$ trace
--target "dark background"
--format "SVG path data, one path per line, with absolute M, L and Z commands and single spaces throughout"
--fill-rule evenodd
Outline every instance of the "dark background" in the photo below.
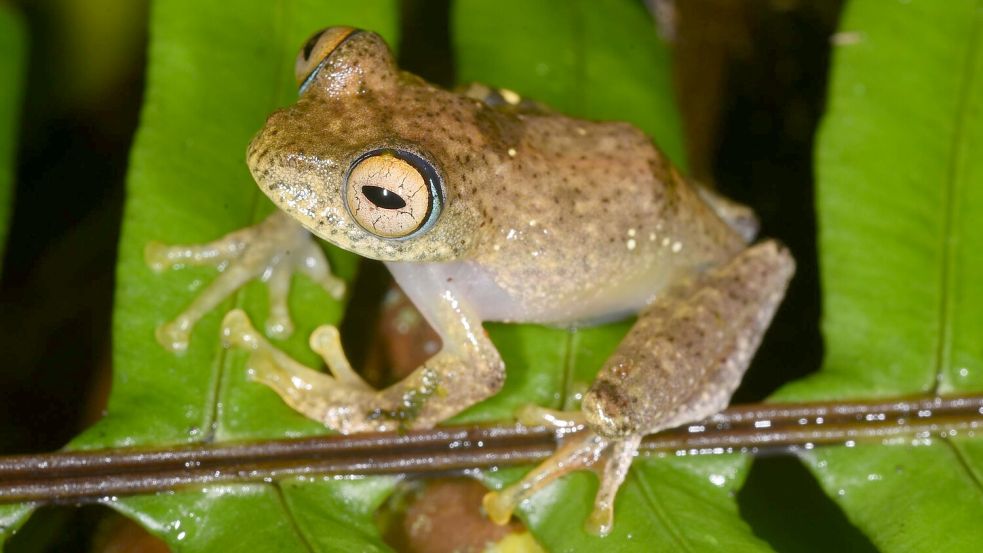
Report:
M 106 397 L 110 370 L 109 339 L 116 249 L 129 147 L 138 119 L 145 67 L 146 3 L 132 0 L 27 0 L 14 3 L 24 15 L 30 37 L 28 70 L 20 135 L 13 217 L 0 280 L 0 350 L 4 353 L 0 373 L 0 453 L 49 451 L 58 448 L 99 416 Z M 783 383 L 818 369 L 822 356 L 812 171 L 813 138 L 824 106 L 830 35 L 835 28 L 840 2 L 828 0 L 684 0 L 679 6 L 676 46 L 676 82 L 688 137 L 691 174 L 754 208 L 763 221 L 763 234 L 784 240 L 797 258 L 798 271 L 782 307 L 734 402 L 761 401 Z M 874 550 L 792 457 L 758 459 L 739 498 L 740 509 L 757 534 L 782 551 Z M 448 1 L 404 0 L 401 66 L 442 85 L 454 84 L 453 58 L 448 41 Z M 45 524 L 56 524 L 61 538 L 38 546 L 49 550 L 86 549 L 93 523 L 104 516 L 100 508 L 51 509 L 35 517 L 22 533 L 36 533 Z M 20 538 L 11 546 L 31 550 L 30 539 Z M 379 269 L 364 271 L 378 278 Z

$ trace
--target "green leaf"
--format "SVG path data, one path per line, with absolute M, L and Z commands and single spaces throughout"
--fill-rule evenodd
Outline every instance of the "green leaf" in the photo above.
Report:
M 15 172 L 15 154 L 19 115 L 24 59 L 26 46 L 24 29 L 18 15 L 5 5 L 0 3 L 0 83 L 4 83 L 0 88 L 0 270 L 2 270 L 3 249 L 5 244 L 9 220 Z
M 463 83 L 479 82 L 516 91 L 524 96 L 547 104 L 564 114 L 600 120 L 624 120 L 635 124 L 655 139 L 661 149 L 680 167 L 685 167 L 683 138 L 679 113 L 674 100 L 670 67 L 670 51 L 658 38 L 652 18 L 635 2 L 614 0 L 598 11 L 596 3 L 585 0 L 573 0 L 561 3 L 508 1 L 500 3 L 483 0 L 456 0 L 453 4 L 452 34 L 457 58 L 458 80 Z
M 294 412 L 262 386 L 246 382 L 243 356 L 225 351 L 219 344 L 219 320 L 234 302 L 262 322 L 267 312 L 265 287 L 254 283 L 207 317 L 196 327 L 189 352 L 179 357 L 155 343 L 154 328 L 178 314 L 200 288 L 215 277 L 214 271 L 189 269 L 157 276 L 143 262 L 143 248 L 151 240 L 175 243 L 205 242 L 259 220 L 273 208 L 251 180 L 244 161 L 246 145 L 271 111 L 294 101 L 293 61 L 301 44 L 319 28 L 342 23 L 376 30 L 393 42 L 396 36 L 398 7 L 396 0 L 294 0 L 238 2 L 232 7 L 223 3 L 173 0 L 152 4 L 148 80 L 139 132 L 132 152 L 117 276 L 113 386 L 106 417 L 71 443 L 74 448 L 180 443 L 324 433 L 324 428 Z M 372 479 L 361 482 L 292 479 L 265 485 L 222 486 L 107 501 L 110 506 L 140 521 L 177 551 L 255 550 L 260 551 L 341 551 L 386 549 L 371 522 L 372 511 L 394 482 L 390 479 Z M 339 320 L 343 307 L 306 278 L 298 277 L 290 300 L 297 331 L 282 347 L 300 360 L 316 364 L 305 340 L 316 325 Z M 353 256 L 330 251 L 334 269 L 350 279 L 356 266 Z M 342 540 L 336 536 L 340 527 L 360 529 Z
M 983 262 L 978 250 L 983 237 L 983 81 L 983 1 L 917 2 L 854 0 L 847 7 L 836 42 L 828 108 L 817 146 L 818 198 L 826 357 L 821 373 L 786 387 L 778 396 L 782 400 L 890 396 L 937 392 L 980 391 L 983 387 L 983 288 L 979 286 Z M 817 451 L 803 457 L 826 491 L 883 551 L 972 551 L 983 541 L 983 442 L 957 438 L 923 440 L 931 445 L 871 446 Z
M 24 65 L 26 50 L 26 37 L 20 17 L 5 4 L 0 4 L 0 83 L 4 83 L 0 88 L 0 270 L 2 270 L 3 249 L 5 244 L 9 220 L 15 172 L 15 152 Z M 4 505 L 0 507 L 0 546 L 23 523 L 30 511 L 28 506 Z
M 683 162 L 683 140 L 671 87 L 669 50 L 658 38 L 652 21 L 640 3 L 629 0 L 605 1 L 603 14 L 588 0 L 549 3 L 518 0 L 459 0 L 453 4 L 452 35 L 461 82 L 477 81 L 513 90 L 567 113 L 588 118 L 630 121 L 650 133 L 673 160 Z M 594 498 L 596 479 L 583 471 L 561 479 L 533 497 L 520 513 L 538 540 L 550 551 L 764 551 L 769 550 L 739 517 L 733 495 L 746 474 L 744 457 L 730 456 L 713 459 L 637 459 L 617 499 L 614 531 L 602 540 L 581 530 Z M 506 361 L 508 376 L 505 389 L 496 397 L 462 414 L 461 420 L 506 417 L 523 402 L 570 409 L 577 391 L 583 391 L 629 327 L 630 322 L 573 332 L 530 326 L 491 326 L 491 335 Z M 517 480 L 523 471 L 509 470 L 483 476 L 488 485 L 497 486 Z
M 34 507 L 30 505 L 0 505 L 0 551 L 3 545 L 26 521 Z

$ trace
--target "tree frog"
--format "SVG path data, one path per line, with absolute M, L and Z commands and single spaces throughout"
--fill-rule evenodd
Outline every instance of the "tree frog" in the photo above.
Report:
M 686 181 L 644 133 L 627 123 L 590 121 L 564 116 L 509 91 L 474 85 L 458 92 L 441 89 L 397 68 L 388 46 L 376 33 L 336 26 L 319 32 L 304 45 L 296 60 L 298 102 L 272 114 L 248 146 L 247 162 L 255 182 L 280 209 L 263 222 L 204 245 L 147 245 L 147 260 L 154 268 L 211 263 L 225 270 L 181 315 L 158 330 L 158 340 L 173 351 L 185 349 L 194 322 L 251 278 L 264 278 L 270 287 L 271 313 L 265 333 L 276 338 L 291 331 L 286 299 L 292 272 L 304 272 L 338 297 L 344 284 L 333 276 L 311 234 L 359 255 L 384 261 L 397 282 L 441 338 L 443 348 L 401 382 L 377 391 L 364 382 L 346 361 L 336 328 L 324 325 L 311 335 L 310 346 L 324 358 L 330 374 L 305 367 L 274 347 L 238 309 L 225 316 L 224 342 L 250 351 L 249 374 L 278 393 L 291 407 L 341 433 L 430 427 L 499 391 L 505 378 L 504 362 L 481 326 L 485 320 L 576 326 L 637 314 L 637 321 L 584 395 L 580 412 L 565 413 L 539 408 L 524 409 L 519 420 L 572 431 L 555 454 L 518 483 L 485 496 L 484 507 L 494 521 L 505 523 L 519 503 L 549 482 L 572 470 L 595 468 L 602 479 L 588 527 L 602 535 L 612 527 L 615 495 L 645 434 L 707 417 L 724 408 L 746 369 L 795 269 L 787 249 L 771 239 L 751 244 L 757 226 L 751 211 Z

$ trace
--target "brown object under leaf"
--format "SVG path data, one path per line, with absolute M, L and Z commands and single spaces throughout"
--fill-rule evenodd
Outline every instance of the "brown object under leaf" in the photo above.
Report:
M 370 351 L 366 369 L 370 374 L 364 375 L 369 381 L 380 386 L 401 380 L 439 351 L 441 346 L 441 339 L 430 326 L 409 299 L 396 284 L 392 283 L 381 308 L 377 329 L 379 338 L 376 346 Z
M 489 544 L 497 543 L 510 534 L 525 532 L 522 523 L 515 519 L 505 526 L 496 526 L 481 512 L 481 499 L 488 490 L 476 481 L 464 478 L 431 480 L 408 507 L 398 528 L 394 528 L 394 541 L 399 542 L 400 550 L 409 553 L 479 553 L 486 550 Z
M 169 553 L 170 549 L 164 541 L 151 534 L 138 524 L 118 514 L 111 514 L 101 521 L 97 532 L 94 537 L 91 550 L 95 553 Z

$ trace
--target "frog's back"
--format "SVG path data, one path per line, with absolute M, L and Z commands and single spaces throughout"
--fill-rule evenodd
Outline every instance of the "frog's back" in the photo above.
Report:
M 515 115 L 522 133 L 510 132 L 516 143 L 505 148 L 506 155 L 497 168 L 498 180 L 486 183 L 478 195 L 487 230 L 477 248 L 475 261 L 507 296 L 518 302 L 497 301 L 489 318 L 554 322 L 603 318 L 637 310 L 674 279 L 724 261 L 742 248 L 745 241 L 717 216 L 691 185 L 684 180 L 645 134 L 627 123 L 585 121 L 557 115 Z

